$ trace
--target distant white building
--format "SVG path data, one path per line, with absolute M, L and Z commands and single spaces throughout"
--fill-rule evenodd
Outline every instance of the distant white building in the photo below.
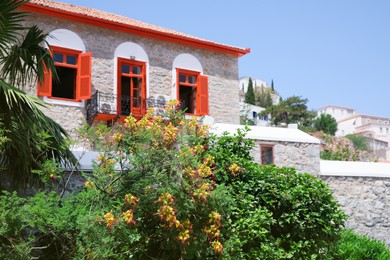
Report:
M 355 114 L 356 113 L 354 109 L 345 107 L 329 105 L 318 109 L 318 114 L 329 114 L 337 120 L 335 121 L 338 121 L 351 116 Z
M 338 129 L 335 136 L 345 136 L 351 134 L 358 134 L 369 138 L 368 144 L 378 158 L 385 159 L 390 159 L 390 153 L 389 145 L 390 141 L 390 119 L 385 117 L 372 116 L 360 114 L 357 114 L 355 109 L 338 106 L 333 106 L 329 105 L 318 109 L 318 115 L 323 114 L 329 114 L 335 118 L 338 125 Z
M 245 93 L 246 93 L 249 84 L 249 80 L 250 78 L 252 79 L 253 87 L 260 86 L 268 87 L 267 83 L 265 81 L 257 79 L 254 79 L 250 77 L 241 77 L 239 80 L 239 89 Z

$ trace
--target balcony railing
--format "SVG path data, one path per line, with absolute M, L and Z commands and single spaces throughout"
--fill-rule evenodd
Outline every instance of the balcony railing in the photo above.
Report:
M 127 116 L 131 114 L 135 117 L 140 118 L 145 114 L 147 109 L 151 107 L 159 108 L 163 108 L 166 104 L 166 100 L 162 97 L 156 98 L 151 98 L 145 99 L 138 97 L 120 96 L 112 94 L 100 92 L 97 91 L 96 93 L 92 95 L 90 100 L 87 101 L 87 119 L 90 124 L 94 120 L 102 120 L 106 121 L 111 120 L 116 120 L 119 118 Z

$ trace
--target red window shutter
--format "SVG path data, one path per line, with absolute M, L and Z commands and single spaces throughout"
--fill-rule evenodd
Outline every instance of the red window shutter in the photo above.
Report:
M 38 83 L 37 90 L 37 95 L 40 96 L 45 96 L 49 97 L 51 96 L 52 84 L 52 75 L 51 71 L 47 70 L 46 66 L 44 66 L 44 78 L 40 85 L 40 83 Z
M 196 115 L 208 115 L 209 111 L 208 112 L 209 108 L 208 87 L 208 78 L 207 76 L 199 75 L 198 78 L 197 94 L 196 107 Z
M 83 53 L 79 55 L 78 62 L 78 68 L 76 92 L 76 100 L 90 99 L 91 97 L 92 88 L 91 83 L 91 79 L 92 53 Z

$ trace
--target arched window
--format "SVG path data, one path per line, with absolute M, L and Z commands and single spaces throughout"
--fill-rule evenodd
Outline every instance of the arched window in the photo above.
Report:
M 49 43 L 56 68 L 57 78 L 53 77 L 51 72 L 46 71 L 43 84 L 38 86 L 37 91 L 38 96 L 42 96 L 50 98 L 68 101 L 74 101 L 78 102 L 86 99 L 90 99 L 91 95 L 91 71 L 92 53 L 85 53 L 85 46 L 79 36 L 71 31 L 64 29 L 58 29 L 49 34 L 46 40 Z
M 142 117 L 146 112 L 146 99 L 148 95 L 147 81 L 148 61 L 148 56 L 142 47 L 135 43 L 130 42 L 126 42 L 119 45 L 115 50 L 116 68 L 116 82 L 117 108 L 118 114 L 124 116 L 131 114 L 136 117 Z
M 191 54 L 181 54 L 174 59 L 173 66 L 173 92 L 172 96 L 181 102 L 181 109 L 185 111 L 186 113 L 196 115 L 208 115 L 209 111 L 208 86 L 208 77 L 203 75 L 203 69 L 199 61 Z

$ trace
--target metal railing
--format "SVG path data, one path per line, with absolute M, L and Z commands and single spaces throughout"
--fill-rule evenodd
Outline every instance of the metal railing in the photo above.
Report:
M 136 117 L 141 117 L 145 114 L 147 109 L 151 107 L 159 108 L 163 108 L 166 104 L 166 100 L 162 97 L 156 98 L 151 98 L 145 99 L 138 97 L 120 96 L 108 93 L 96 91 L 87 102 L 87 120 L 90 124 L 98 114 L 102 114 L 115 115 L 116 117 L 127 116 L 131 114 Z

